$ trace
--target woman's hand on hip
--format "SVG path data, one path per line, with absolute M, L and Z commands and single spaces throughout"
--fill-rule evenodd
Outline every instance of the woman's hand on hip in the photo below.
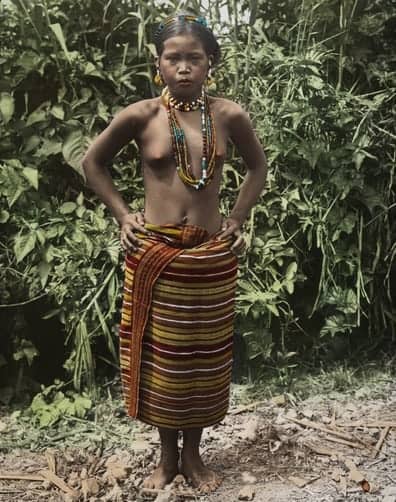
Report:
M 235 239 L 230 249 L 236 256 L 240 255 L 244 253 L 246 249 L 246 244 L 241 228 L 241 224 L 238 220 L 231 218 L 225 218 L 222 222 L 222 228 L 221 226 L 222 233 L 216 239 L 222 240 L 232 235 Z
M 150 233 L 144 228 L 145 222 L 144 215 L 140 212 L 136 213 L 128 213 L 121 219 L 120 224 L 120 240 L 122 248 L 127 251 L 133 252 L 138 250 L 140 243 L 139 239 L 134 233 L 139 232 L 146 234 Z

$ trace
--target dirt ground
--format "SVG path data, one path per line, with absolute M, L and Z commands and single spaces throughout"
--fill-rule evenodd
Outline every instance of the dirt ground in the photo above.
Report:
M 377 393 L 358 390 L 347 395 L 334 393 L 297 401 L 288 395 L 279 395 L 269 399 L 242 404 L 234 399 L 228 415 L 220 425 L 204 430 L 202 450 L 205 461 L 223 475 L 224 481 L 216 493 L 201 496 L 181 478 L 158 493 L 141 492 L 141 482 L 157 463 L 159 441 L 156 431 L 148 426 L 131 421 L 123 415 L 118 402 L 105 403 L 90 420 L 71 418 L 55 435 L 48 431 L 36 429 L 26 422 L 22 431 L 20 417 L 0 413 L 0 501 L 105 501 L 109 502 L 155 500 L 159 502 L 198 500 L 205 502 L 231 502 L 241 500 L 253 500 L 257 502 L 278 502 L 373 501 L 396 502 L 396 382 L 389 382 Z

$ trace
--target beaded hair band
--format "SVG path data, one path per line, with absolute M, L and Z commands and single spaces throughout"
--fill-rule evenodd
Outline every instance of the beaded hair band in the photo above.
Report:
M 186 14 L 180 14 L 176 16 L 172 16 L 168 17 L 165 21 L 160 23 L 156 32 L 156 37 L 158 37 L 161 32 L 169 25 L 177 21 L 186 22 L 197 23 L 204 27 L 204 28 L 208 28 L 208 24 L 206 19 L 202 16 L 198 16 Z

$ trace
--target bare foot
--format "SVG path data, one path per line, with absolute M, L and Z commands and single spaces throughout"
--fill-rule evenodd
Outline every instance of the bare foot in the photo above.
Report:
M 160 463 L 158 466 L 150 476 L 144 480 L 143 484 L 143 488 L 150 489 L 163 489 L 166 485 L 170 483 L 178 473 L 177 465 L 175 466 L 171 466 Z
M 182 460 L 180 471 L 190 483 L 202 493 L 209 493 L 215 491 L 220 485 L 222 481 L 221 477 L 214 471 L 205 466 L 200 458 L 192 459 L 185 456 Z

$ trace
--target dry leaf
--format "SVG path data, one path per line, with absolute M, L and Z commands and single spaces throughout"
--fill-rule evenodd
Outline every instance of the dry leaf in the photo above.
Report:
M 363 474 L 358 470 L 355 464 L 352 460 L 346 458 L 344 462 L 350 472 L 349 473 L 349 479 L 353 481 L 361 486 L 364 492 L 369 492 L 370 490 L 370 485 Z
M 242 487 L 242 488 L 239 492 L 238 496 L 238 500 L 244 500 L 248 501 L 253 500 L 253 499 L 255 496 L 255 487 L 251 485 L 246 485 Z
M 347 492 L 347 488 L 346 477 L 344 476 L 340 476 L 340 490 L 342 494 L 346 497 Z
M 242 482 L 246 484 L 253 484 L 257 482 L 257 478 L 255 476 L 250 473 L 246 471 L 242 472 Z
M 247 421 L 245 426 L 243 430 L 239 433 L 239 437 L 243 438 L 241 439 L 246 439 L 250 441 L 254 441 L 255 440 L 257 436 L 258 424 L 258 417 L 252 417 Z
M 170 492 L 162 492 L 158 494 L 154 501 L 155 502 L 170 502 L 172 498 L 172 493 Z
M 142 439 L 135 439 L 137 440 L 133 440 L 130 444 L 132 450 L 135 451 L 144 451 L 152 447 L 149 441 Z
M 81 490 L 83 494 L 84 498 L 84 500 L 87 500 L 88 496 L 92 495 L 96 495 L 99 491 L 100 487 L 96 479 L 97 478 L 86 478 L 88 479 L 83 479 L 81 485 Z
M 291 476 L 288 477 L 289 481 L 290 481 L 297 486 L 297 487 L 302 488 L 308 484 L 309 482 L 310 481 L 299 477 Z
M 109 480 L 113 485 L 116 480 L 125 479 L 128 475 L 130 468 L 124 463 L 118 459 L 117 455 L 113 455 L 108 458 L 105 464 L 106 468 L 106 471 L 104 475 L 104 478 Z
M 285 404 L 286 403 L 286 399 L 284 395 L 276 395 L 271 398 L 271 402 L 276 405 L 279 406 L 281 406 Z
M 331 474 L 331 480 L 332 478 L 335 482 L 339 482 L 341 477 L 342 475 L 343 477 L 343 473 L 339 468 L 335 468 Z
M 115 484 L 111 491 L 102 497 L 101 496 L 101 501 L 106 502 L 123 502 L 124 499 L 122 491 L 118 484 Z
M 302 413 L 306 418 L 311 419 L 314 413 L 312 412 L 314 411 L 308 408 L 302 410 Z
M 269 444 L 269 449 L 271 453 L 273 453 L 277 451 L 280 447 L 282 445 L 282 441 L 270 441 Z

